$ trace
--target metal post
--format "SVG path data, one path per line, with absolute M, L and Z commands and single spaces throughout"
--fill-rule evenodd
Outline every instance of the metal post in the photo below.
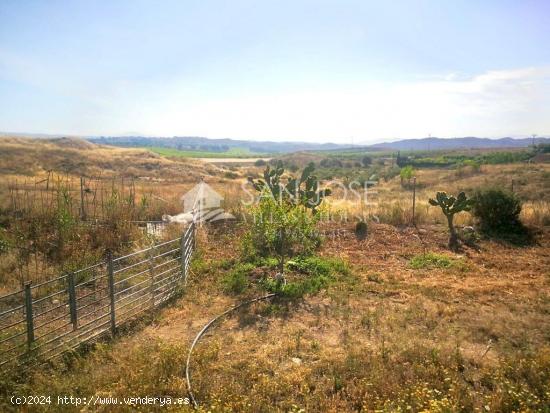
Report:
M 112 252 L 109 250 L 107 253 L 107 260 L 108 280 L 110 300 L 110 310 L 111 332 L 113 336 L 116 332 L 116 328 L 115 307 L 115 294 L 113 262 Z
M 29 352 L 34 341 L 34 336 L 33 313 L 32 303 L 31 286 L 31 282 L 25 283 L 25 301 L 27 333 L 27 344 Z
M 81 175 L 80 180 L 80 188 L 81 208 L 81 219 L 82 221 L 86 221 L 85 199 L 84 194 L 84 179 Z
M 416 177 L 413 177 L 413 195 L 412 214 L 412 219 L 413 227 L 415 224 L 415 206 L 416 188 Z
M 76 297 L 75 282 L 74 273 L 72 272 L 68 274 L 68 285 L 69 301 L 70 317 L 73 328 L 74 331 L 78 328 L 77 309 Z
M 194 220 L 192 223 L 192 228 L 193 246 L 193 250 L 197 249 L 196 248 L 197 241 L 196 232 L 196 226 Z
M 188 231 L 186 231 L 181 235 L 180 250 L 181 270 L 181 274 L 183 278 L 183 284 L 184 286 L 187 282 L 187 271 L 185 271 L 185 243 L 186 239 L 185 234 L 186 236 Z
M 155 285 L 154 262 L 154 245 L 150 247 L 149 254 L 149 273 L 151 281 L 150 291 L 151 295 L 151 307 L 153 308 L 155 305 Z

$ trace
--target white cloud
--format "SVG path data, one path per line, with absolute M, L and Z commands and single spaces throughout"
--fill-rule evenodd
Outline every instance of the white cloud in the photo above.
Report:
M 527 68 L 527 69 L 492 71 L 465 79 L 455 75 L 428 81 L 395 83 L 383 82 L 365 83 L 355 88 L 324 88 L 322 84 L 314 90 L 288 91 L 232 97 L 215 96 L 206 98 L 198 94 L 173 90 L 164 101 L 158 101 L 149 108 L 148 116 L 142 117 L 138 129 L 161 135 L 189 134 L 216 137 L 235 137 L 273 139 L 298 139 L 349 142 L 353 136 L 354 142 L 405 137 L 425 136 L 429 133 L 439 136 L 498 136 L 514 134 L 545 133 L 550 132 L 550 68 Z
M 87 134 L 121 134 L 133 129 L 156 136 L 189 135 L 259 139 L 277 139 L 346 142 L 364 142 L 407 137 L 438 136 L 493 136 L 539 134 L 550 134 L 550 66 L 490 71 L 466 78 L 457 73 L 450 73 L 428 79 L 404 82 L 348 80 L 345 84 L 319 84 L 312 88 L 302 89 L 291 87 L 274 92 L 268 80 L 254 79 L 254 84 L 232 85 L 230 79 L 217 79 L 217 84 L 210 84 L 207 79 L 166 79 L 162 82 L 113 81 L 109 83 L 83 82 L 75 78 L 66 80 L 53 76 L 32 62 L 23 61 L 2 52 L 0 59 L 3 75 L 31 85 L 42 87 L 64 99 L 69 98 L 81 102 L 81 107 L 75 109 L 65 124 L 42 124 L 25 129 L 37 132 Z M 18 130 L 17 126 L 0 125 L 4 129 Z M 55 123 L 64 117 L 57 115 Z M 34 125 L 31 119 L 24 124 Z

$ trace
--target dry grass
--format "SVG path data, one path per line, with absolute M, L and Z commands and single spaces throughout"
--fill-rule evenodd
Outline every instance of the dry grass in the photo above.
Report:
M 528 225 L 541 228 L 550 225 L 550 164 L 525 165 L 520 163 L 510 165 L 483 165 L 480 173 L 465 175 L 459 178 L 455 176 L 455 171 L 446 169 L 428 169 L 416 171 L 417 180 L 416 203 L 416 222 L 420 224 L 442 224 L 446 221 L 439 208 L 429 206 L 428 199 L 438 191 L 456 194 L 461 191 L 471 194 L 476 188 L 487 186 L 499 186 L 510 189 L 514 180 L 513 189 L 523 201 L 521 219 Z M 367 202 L 360 202 L 357 195 L 348 192 L 346 197 L 340 188 L 336 189 L 334 196 L 328 198 L 328 204 L 331 214 L 338 218 L 345 217 L 352 222 L 361 217 L 376 217 L 380 222 L 395 225 L 409 225 L 412 221 L 412 201 L 413 193 L 411 189 L 402 187 L 398 176 L 387 182 L 380 181 L 379 185 L 367 190 Z M 460 225 L 470 225 L 474 222 L 469 214 L 463 213 L 455 216 L 455 224 Z M 358 194 L 364 198 L 364 191 Z
M 19 287 L 26 281 L 42 281 L 58 275 L 67 269 L 89 264 L 101 258 L 107 249 L 117 252 L 135 249 L 149 241 L 138 221 L 160 221 L 163 214 L 176 214 L 183 211 L 181 197 L 203 177 L 217 189 L 227 192 L 232 188 L 238 188 L 238 181 L 219 178 L 224 171 L 214 165 L 206 165 L 196 160 L 180 159 L 170 160 L 144 150 L 100 146 L 78 139 L 31 139 L 2 137 L 0 144 L 0 291 L 7 292 Z M 226 208 L 239 212 L 240 204 L 228 202 Z M 84 178 L 83 192 L 81 197 L 81 177 Z
M 550 403 L 550 254 L 548 165 L 515 165 L 483 166 L 481 172 L 457 177 L 455 171 L 431 169 L 418 171 L 417 218 L 422 230 L 422 243 L 416 231 L 406 226 L 411 220 L 411 191 L 402 188 L 398 177 L 378 187 L 377 205 L 363 205 L 357 201 L 343 200 L 338 190 L 324 212 L 349 219 L 322 225 L 328 237 L 319 254 L 340 259 L 351 264 L 352 275 L 342 277 L 318 294 L 297 301 L 279 300 L 246 308 L 214 328 L 198 346 L 193 361 L 193 381 L 202 411 L 225 412 L 316 411 L 339 412 L 355 411 L 506 412 L 548 411 Z M 17 411 L 4 397 L 13 394 L 36 394 L 116 397 L 168 395 L 178 397 L 186 396 L 183 369 L 188 345 L 202 326 L 214 316 L 258 290 L 250 289 L 236 297 L 225 294 L 221 280 L 238 258 L 244 223 L 213 225 L 200 233 L 200 253 L 195 256 L 190 284 L 184 297 L 138 328 L 83 355 L 75 355 L 45 371 L 2 383 L 2 411 Z M 525 202 L 522 220 L 541 229 L 540 244 L 522 248 L 481 240 L 479 252 L 468 248 L 459 256 L 446 250 L 447 234 L 439 209 L 427 207 L 427 201 L 438 189 L 454 193 L 488 184 L 510 185 L 513 176 L 516 190 Z M 180 211 L 179 197 L 195 183 L 193 175 L 158 177 L 155 169 L 146 179 L 136 180 L 136 196 L 152 193 L 161 198 L 165 211 Z M 207 177 L 207 182 L 225 197 L 225 208 L 235 214 L 246 213 L 241 204 L 243 179 L 223 179 L 219 175 Z M 360 243 L 353 235 L 353 223 L 360 214 L 379 217 L 380 224 L 369 222 L 369 237 Z M 430 251 L 451 265 L 411 265 L 411 260 Z M 37 406 L 33 411 L 76 411 L 75 407 Z M 137 411 L 131 406 L 103 406 L 92 411 Z M 257 167 L 237 170 L 241 177 L 260 171 Z M 457 216 L 458 225 L 470 223 L 469 213 Z M 142 411 L 164 411 L 172 409 L 146 407 Z M 187 406 L 173 411 L 192 411 Z
M 110 177 L 115 176 L 156 178 L 161 179 L 175 179 L 190 182 L 206 175 L 216 175 L 220 170 L 215 166 L 188 159 L 168 159 L 143 149 L 124 148 L 96 145 L 77 138 L 43 139 L 34 139 L 1 137 L 0 142 L 0 175 L 38 177 L 49 171 L 72 175 L 83 175 L 89 177 Z
M 219 325 L 199 344 L 193 362 L 193 381 L 202 411 L 332 411 L 500 411 L 543 411 L 550 399 L 549 377 L 550 369 L 550 270 L 548 260 L 550 247 L 546 232 L 541 247 L 513 248 L 484 241 L 479 252 L 469 250 L 459 257 L 445 250 L 446 232 L 439 226 L 427 228 L 426 248 L 461 264 L 438 268 L 412 269 L 410 259 L 425 252 L 414 231 L 374 224 L 367 240 L 358 243 L 349 227 L 328 227 L 335 236 L 328 238 L 320 253 L 325 256 L 338 257 L 352 264 L 353 275 L 341 279 L 326 291 L 297 302 L 275 301 L 244 309 Z M 136 334 L 123 337 L 112 345 L 102 346 L 85 357 L 73 359 L 70 368 L 34 374 L 16 391 L 53 394 L 74 393 L 81 395 L 97 394 L 107 396 L 162 394 L 181 396 L 186 393 L 182 374 L 187 346 L 204 323 L 231 305 L 235 299 L 223 294 L 220 281 L 238 250 L 241 228 L 219 227 L 201 234 L 201 251 L 196 261 L 187 295 Z M 120 406 L 116 411 L 133 411 Z

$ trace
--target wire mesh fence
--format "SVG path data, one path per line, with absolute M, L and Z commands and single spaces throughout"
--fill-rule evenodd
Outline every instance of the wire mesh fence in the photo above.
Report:
M 195 246 L 195 224 L 191 223 L 184 232 L 182 236 L 121 257 L 114 257 L 109 254 L 104 260 L 82 269 L 36 284 L 27 283 L 23 289 L 0 297 L 0 370 L 5 371 L 27 363 L 49 360 L 105 334 L 115 334 L 117 328 L 146 311 L 159 306 L 173 296 L 180 285 L 186 283 L 191 256 Z

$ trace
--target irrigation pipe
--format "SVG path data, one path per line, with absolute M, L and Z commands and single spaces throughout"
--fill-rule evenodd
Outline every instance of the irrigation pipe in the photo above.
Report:
M 270 294 L 252 299 L 241 303 L 232 307 L 224 312 L 220 314 L 208 322 L 201 330 L 197 335 L 193 341 L 189 350 L 186 363 L 185 373 L 187 385 L 188 393 L 191 400 L 195 409 L 198 409 L 198 404 L 194 396 L 192 389 L 190 375 L 190 362 L 193 350 L 195 346 L 211 325 L 224 316 L 243 306 L 250 304 L 273 297 L 277 294 L 275 293 L 270 293 Z

